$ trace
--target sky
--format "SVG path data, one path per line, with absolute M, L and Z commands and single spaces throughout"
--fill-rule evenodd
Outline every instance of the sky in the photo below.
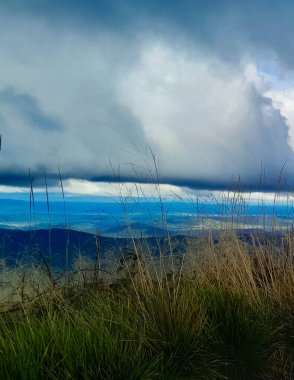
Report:
M 35 186 L 43 186 L 45 173 L 50 185 L 56 186 L 61 172 L 67 190 L 72 193 L 95 194 L 108 190 L 108 182 L 123 183 L 161 183 L 168 189 L 199 189 L 222 190 L 240 182 L 246 191 L 274 191 L 278 188 L 287 191 L 294 189 L 294 3 L 290 1 L 254 0 L 250 1 L 226 0 L 148 0 L 83 0 L 0 0 L 0 131 L 2 138 L 0 157 L 0 191 L 22 191 L 29 183 L 28 169 L 33 174 Z

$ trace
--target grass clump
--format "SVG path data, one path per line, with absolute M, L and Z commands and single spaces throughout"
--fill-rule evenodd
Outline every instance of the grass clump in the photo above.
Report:
M 49 309 L 47 313 L 37 317 L 32 315 L 29 310 L 14 318 L 13 324 L 10 320 L 3 320 L 1 325 L 2 335 L 0 341 L 0 366 L 2 378 L 9 379 L 87 379 L 148 379 L 156 375 L 156 361 L 150 359 L 144 350 L 142 338 L 122 319 L 120 307 L 116 304 L 116 314 L 104 303 L 96 303 L 96 305 L 92 304 L 84 311 L 75 310 L 70 308 L 61 312 L 56 311 L 52 313 Z
M 260 304 L 256 305 L 250 304 L 250 300 L 246 295 L 227 290 L 217 289 L 204 289 L 201 294 L 202 302 L 207 308 L 207 313 L 209 317 L 211 331 L 211 347 L 213 351 L 218 359 L 220 373 L 224 378 L 246 380 L 260 378 L 267 378 L 267 374 L 274 373 L 276 369 L 273 359 L 273 355 L 275 348 L 277 333 L 272 318 L 272 311 L 265 305 Z

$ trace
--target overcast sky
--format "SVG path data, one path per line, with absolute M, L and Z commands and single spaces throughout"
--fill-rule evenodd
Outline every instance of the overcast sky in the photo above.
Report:
M 153 153 L 160 170 L 160 182 L 168 184 L 195 188 L 222 189 L 240 178 L 247 190 L 258 190 L 262 176 L 263 189 L 276 190 L 279 173 L 283 170 L 283 179 L 279 187 L 294 189 L 294 5 L 292 1 L 250 0 L 240 2 L 236 0 L 147 0 L 61 1 L 47 0 L 0 0 L 0 132 L 2 136 L 2 149 L 0 155 L 0 182 L 4 185 L 22 186 L 28 183 L 28 167 L 38 178 L 45 170 L 49 178 L 57 177 L 59 166 L 64 178 L 72 178 L 75 185 L 80 180 L 103 181 L 113 180 L 152 181 L 156 175 L 153 165 Z

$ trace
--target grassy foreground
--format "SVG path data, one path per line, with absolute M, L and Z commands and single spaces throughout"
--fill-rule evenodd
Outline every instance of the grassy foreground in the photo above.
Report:
M 225 234 L 216 245 L 209 238 L 190 242 L 189 251 L 182 257 L 160 258 L 156 261 L 146 257 L 142 252 L 125 262 L 122 274 L 111 282 L 96 275 L 81 284 L 53 281 L 41 292 L 31 297 L 22 297 L 21 301 L 8 308 L 3 305 L 0 317 L 0 379 L 143 379 L 235 379 L 292 379 L 294 375 L 294 240 L 290 234 L 279 247 L 269 243 L 260 245 L 257 239 L 251 246 L 242 242 L 233 234 Z

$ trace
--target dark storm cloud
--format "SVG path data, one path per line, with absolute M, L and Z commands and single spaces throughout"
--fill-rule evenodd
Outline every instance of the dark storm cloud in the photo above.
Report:
M 12 88 L 8 88 L 0 91 L 0 109 L 2 104 L 3 105 L 12 107 L 13 111 L 21 114 L 21 116 L 25 122 L 36 128 L 38 128 L 49 131 L 55 130 L 60 131 L 63 129 L 62 123 L 58 119 L 44 113 L 39 104 L 37 100 L 32 96 L 28 94 L 24 94 L 18 93 Z
M 74 0 L 59 1 L 55 0 L 1 0 L 0 9 L 20 15 L 37 17 L 52 26 L 78 27 L 88 29 L 103 28 L 113 31 L 139 33 L 146 30 L 152 30 L 164 34 L 172 39 L 182 36 L 186 36 L 188 40 L 203 44 L 207 48 L 212 48 L 217 50 L 219 54 L 229 58 L 240 54 L 244 48 L 261 49 L 269 48 L 275 51 L 286 61 L 293 63 L 294 55 L 294 48 L 289 37 L 294 30 L 294 3 L 289 0 L 276 1 L 272 0 L 243 1 L 233 0 L 196 0 L 187 0 L 183 1 L 173 0 L 88 0 L 84 1 Z

